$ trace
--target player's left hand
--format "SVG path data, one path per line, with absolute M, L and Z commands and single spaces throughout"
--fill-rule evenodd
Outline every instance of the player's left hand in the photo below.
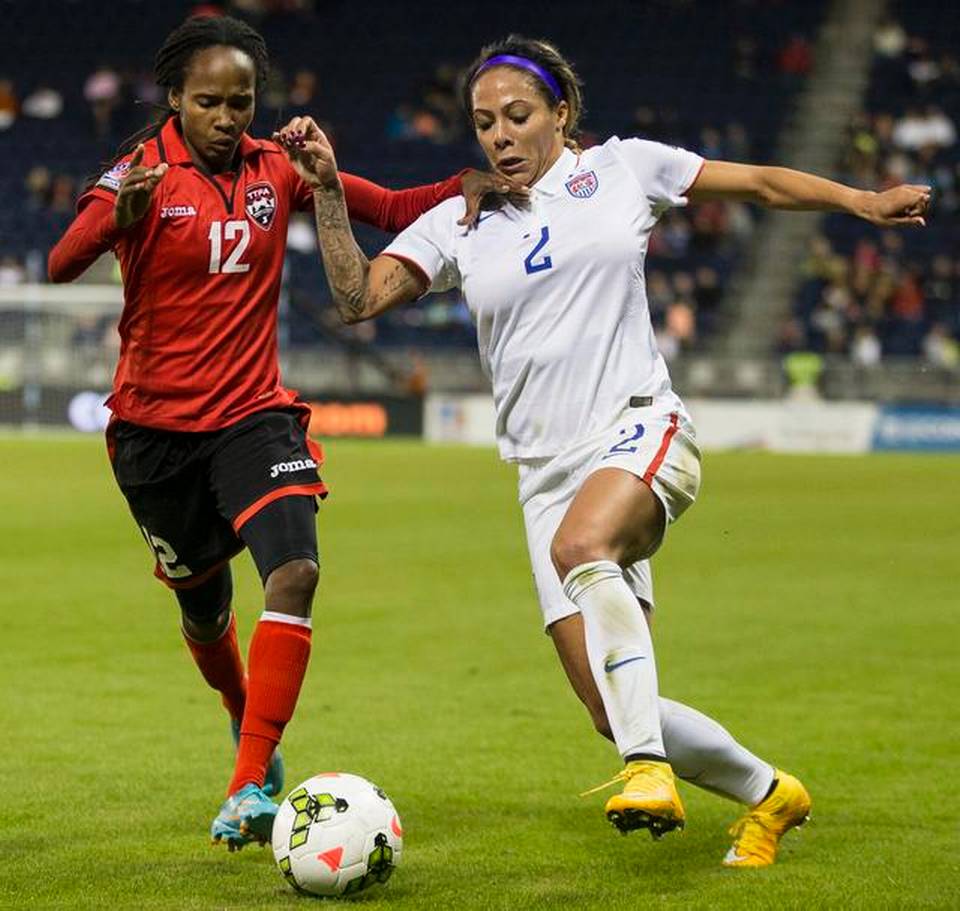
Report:
M 339 179 L 335 157 L 330 141 L 311 117 L 294 117 L 271 137 L 284 148 L 294 168 L 302 179 L 314 189 L 331 189 L 339 185 Z
M 926 225 L 925 216 L 930 206 L 931 190 L 930 186 L 910 185 L 903 184 L 870 196 L 866 204 L 863 217 L 875 225 L 884 226 L 912 225 L 922 227 Z
M 477 223 L 484 198 L 490 195 L 509 199 L 513 201 L 522 201 L 529 198 L 529 191 L 527 187 L 505 175 L 469 169 L 463 175 L 461 180 L 466 207 L 463 217 L 458 221 L 459 225 L 471 227 Z

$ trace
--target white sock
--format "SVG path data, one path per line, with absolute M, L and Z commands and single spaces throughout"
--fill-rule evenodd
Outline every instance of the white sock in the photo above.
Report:
M 596 561 L 582 564 L 571 570 L 564 581 L 564 592 L 578 607 L 583 617 L 587 653 L 592 673 L 599 689 L 616 745 L 622 756 L 641 754 L 666 756 L 659 714 L 657 675 L 652 641 L 645 617 L 636 597 L 625 581 L 620 567 L 612 561 Z
M 677 776 L 693 784 L 749 806 L 754 806 L 763 800 L 772 784 L 775 772 L 771 765 L 761 760 L 739 744 L 725 728 L 704 714 L 681 703 L 661 697 L 659 703 L 663 742 L 666 748 L 666 756 Z

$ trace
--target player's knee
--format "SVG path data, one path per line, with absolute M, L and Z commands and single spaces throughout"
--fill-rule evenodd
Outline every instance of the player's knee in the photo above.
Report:
M 585 532 L 574 532 L 561 529 L 553 538 L 550 549 L 551 559 L 560 579 L 565 579 L 572 569 L 585 563 L 615 558 L 608 547 Z
M 267 609 L 300 616 L 309 616 L 313 598 L 319 579 L 319 569 L 316 562 L 307 558 L 298 558 L 282 564 L 271 571 L 266 584 Z
M 184 630 L 192 638 L 201 641 L 216 638 L 225 630 L 230 618 L 230 606 L 232 598 L 232 577 L 228 566 L 224 566 L 210 578 L 195 587 L 175 590 L 175 593 L 181 610 Z

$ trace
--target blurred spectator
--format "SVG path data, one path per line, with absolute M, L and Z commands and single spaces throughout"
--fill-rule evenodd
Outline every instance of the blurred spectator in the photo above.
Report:
M 296 213 L 291 216 L 288 228 L 287 239 L 287 248 L 303 255 L 313 255 L 317 249 L 317 236 L 313 218 L 300 213 Z
M 650 252 L 654 255 L 659 255 L 671 258 L 678 258 L 686 255 L 690 242 L 692 231 L 688 218 L 677 209 L 671 209 L 664 215 L 651 237 L 649 243 Z
M 857 327 L 850 350 L 851 359 L 855 365 L 868 368 L 873 367 L 880 363 L 882 351 L 881 343 L 870 324 L 862 324 Z
M 742 34 L 735 39 L 734 48 L 734 73 L 740 79 L 746 81 L 752 81 L 758 77 L 757 59 L 759 54 L 759 46 L 757 41 L 752 35 Z
M 956 130 L 954 124 L 939 108 L 931 104 L 924 109 L 910 108 L 903 117 L 896 122 L 892 137 L 894 144 L 900 148 L 913 151 L 930 146 L 942 148 L 953 145 L 956 141 Z
M 663 271 L 658 269 L 650 271 L 647 277 L 646 288 L 647 297 L 652 316 L 656 323 L 662 323 L 668 306 L 672 302 L 674 295 L 668 275 Z
M 700 133 L 700 140 L 697 148 L 693 149 L 703 157 L 707 159 L 722 159 L 726 158 L 726 152 L 721 133 L 713 127 L 704 127 Z
M 810 44 L 802 34 L 793 34 L 788 42 L 780 52 L 777 61 L 780 72 L 790 77 L 807 77 L 812 67 L 812 49 Z
M 702 335 L 711 334 L 716 327 L 718 313 L 722 297 L 722 291 L 719 274 L 714 268 L 707 266 L 700 266 L 695 273 L 695 283 L 694 298 L 696 306 L 698 333 Z
M 686 349 L 692 346 L 696 339 L 696 318 L 693 304 L 689 298 L 679 298 L 669 306 L 666 316 L 665 329 L 668 334 L 675 339 L 681 349 Z
M 272 65 L 268 71 L 266 84 L 261 94 L 260 102 L 264 108 L 276 111 L 284 111 L 287 105 L 289 94 L 286 78 L 279 65 Z
M 670 107 L 659 107 L 655 108 L 647 105 L 642 105 L 634 110 L 632 120 L 621 135 L 625 137 L 635 136 L 653 141 L 672 143 L 679 143 L 680 131 L 678 113 Z
M 808 346 L 806 334 L 803 324 L 800 320 L 793 318 L 787 320 L 781 325 L 778 336 L 776 349 L 777 353 L 784 355 L 807 350 Z
M 885 18 L 877 27 L 873 37 L 874 50 L 880 56 L 888 58 L 896 58 L 902 55 L 906 47 L 907 35 L 900 23 L 891 18 Z
M 318 85 L 317 77 L 314 71 L 304 68 L 297 71 L 294 77 L 290 88 L 288 100 L 292 109 L 304 109 L 309 108 L 315 104 Z
M 130 78 L 132 94 L 135 100 L 147 105 L 165 107 L 167 100 L 162 89 L 156 83 L 153 73 L 145 70 L 137 70 Z
M 87 78 L 84 84 L 83 94 L 85 99 L 89 102 L 94 121 L 96 134 L 101 138 L 110 135 L 112 115 L 120 100 L 121 82 L 119 75 L 109 66 L 101 66 Z
M 960 329 L 960 292 L 957 272 L 960 264 L 955 264 L 949 255 L 939 254 L 933 258 L 924 283 L 924 295 L 928 313 L 933 321 L 946 324 L 955 330 Z
M 925 88 L 940 76 L 940 68 L 936 60 L 931 56 L 927 40 L 918 36 L 913 36 L 908 39 L 907 48 L 907 73 L 917 89 L 922 93 Z
M 727 125 L 725 136 L 725 156 L 727 160 L 742 162 L 748 162 L 751 158 L 749 138 L 747 131 L 740 123 L 732 122 Z
M 26 279 L 26 271 L 23 265 L 16 256 L 9 255 L 0 256 L 0 287 L 8 287 L 18 285 L 24 283 Z
M 75 188 L 75 180 L 69 176 L 61 174 L 54 177 L 51 186 L 48 206 L 51 212 L 72 214 L 74 210 Z
M 958 367 L 960 363 L 960 346 L 950 333 L 949 328 L 942 323 L 934 323 L 923 342 L 923 354 L 926 360 L 934 366 L 951 369 Z
M 12 126 L 16 119 L 18 111 L 18 104 L 13 83 L 10 79 L 0 79 L 0 130 L 5 130 Z
M 44 120 L 58 118 L 63 110 L 63 99 L 61 93 L 50 86 L 43 85 L 35 89 L 24 98 L 22 106 L 22 112 L 25 116 Z
M 431 79 L 419 89 L 419 100 L 404 99 L 393 111 L 387 121 L 386 130 L 388 138 L 401 141 L 424 140 L 441 146 L 459 140 L 464 134 L 464 118 L 457 95 L 457 67 L 449 63 L 441 63 L 436 69 Z

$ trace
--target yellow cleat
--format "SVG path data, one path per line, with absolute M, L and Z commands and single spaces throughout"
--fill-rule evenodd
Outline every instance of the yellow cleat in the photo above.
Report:
M 776 785 L 772 793 L 733 825 L 729 831 L 735 840 L 723 860 L 724 865 L 730 867 L 759 867 L 771 865 L 775 860 L 780 840 L 787 831 L 808 821 L 811 804 L 811 797 L 798 778 L 775 769 Z
M 675 784 L 672 768 L 668 762 L 640 760 L 628 762 L 625 768 L 609 784 L 625 781 L 623 792 L 608 799 L 605 809 L 608 820 L 624 834 L 637 829 L 649 829 L 653 838 L 658 838 L 667 832 L 684 826 L 685 814 Z

